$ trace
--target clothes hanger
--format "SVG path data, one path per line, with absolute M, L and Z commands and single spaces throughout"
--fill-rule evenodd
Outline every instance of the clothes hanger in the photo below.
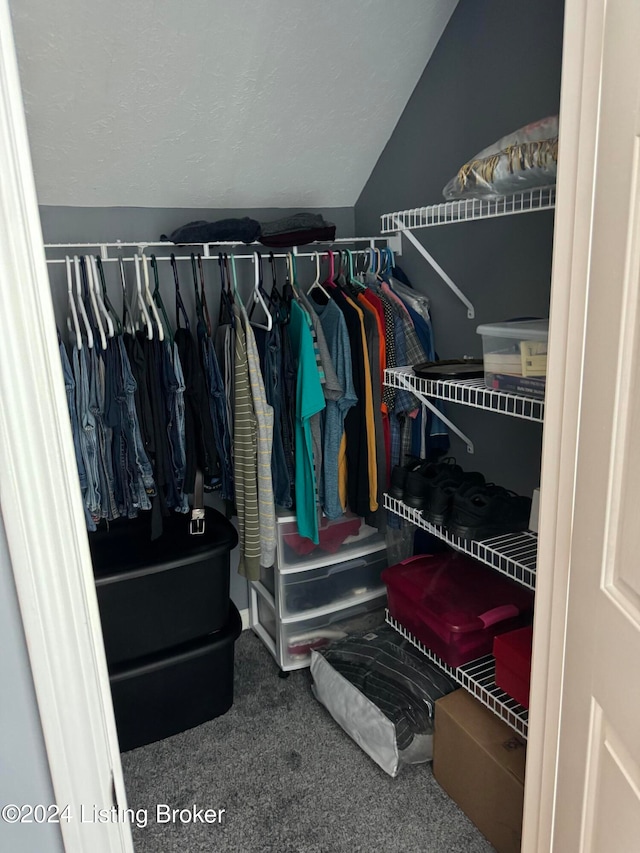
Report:
M 103 301 L 116 327 L 116 335 L 120 336 L 123 332 L 123 327 L 119 317 L 109 299 L 106 286 L 104 268 L 100 256 L 95 256 L 95 264 L 101 287 Z
M 208 335 L 211 339 L 212 333 L 212 329 L 209 311 L 206 299 L 204 276 L 204 270 L 201 253 L 199 253 L 197 257 L 198 261 L 198 266 L 200 277 L 200 298 Z
M 382 262 L 381 255 L 381 251 L 377 248 L 375 248 L 374 251 L 376 259 L 375 274 L 376 276 L 380 276 L 381 266 Z
M 173 348 L 173 335 L 171 326 L 159 289 L 159 283 L 158 264 L 155 254 L 150 254 L 150 260 L 152 269 L 154 276 L 154 289 L 152 295 L 154 301 L 160 309 L 164 324 L 164 329 L 172 348 Z
M 164 329 L 150 290 L 149 281 L 149 259 L 143 251 L 142 256 L 142 262 L 144 277 L 144 298 L 148 309 L 150 309 L 150 314 L 155 322 L 158 329 L 158 337 L 161 343 L 164 341 Z
M 107 346 L 106 335 L 98 307 L 93 280 L 93 271 L 90 256 L 82 256 L 80 263 L 86 293 L 88 293 L 92 314 L 99 336 L 102 350 L 106 350 Z
M 152 322 L 145 303 L 142 292 L 142 283 L 140 271 L 140 258 L 138 254 L 134 254 L 136 282 L 137 304 L 140 312 L 146 325 L 147 333 L 147 339 L 152 340 L 154 335 Z
M 85 330 L 87 341 L 87 345 L 90 350 L 94 345 L 94 338 L 93 334 L 82 296 L 82 289 L 80 263 L 78 256 L 74 256 L 74 265 L 76 289 L 76 301 Z
M 281 295 L 278 288 L 277 279 L 277 274 L 276 259 L 273 251 L 269 251 L 269 262 L 271 267 L 272 281 L 272 285 L 270 295 L 270 299 L 276 298 L 277 299 L 281 299 Z
M 90 278 L 90 285 L 93 289 L 98 307 L 99 311 L 106 322 L 107 326 L 106 333 L 109 340 L 115 336 L 115 330 L 113 321 L 102 298 L 102 292 L 100 284 L 97 264 L 95 256 L 87 256 L 87 261 L 91 275 Z
M 174 281 L 176 304 L 176 327 L 180 329 L 180 314 L 182 314 L 185 324 L 186 329 L 190 331 L 190 326 L 188 317 L 182 298 L 180 291 L 180 287 L 178 275 L 176 258 L 174 253 L 171 253 L 170 259 L 174 277 Z
M 316 273 L 315 278 L 307 293 L 308 297 L 315 288 L 320 290 L 328 300 L 331 298 L 327 291 L 320 282 L 320 258 L 319 253 L 315 251 L 311 259 L 313 263 L 315 259 L 316 269 Z
M 75 344 L 78 350 L 81 350 L 83 346 L 82 338 L 78 316 L 77 309 L 73 295 L 73 282 L 71 270 L 71 260 L 69 256 L 65 256 L 65 264 L 67 280 L 68 300 L 68 304 L 70 315 L 67 319 L 67 326 L 69 330 L 73 332 L 75 339 Z
M 244 307 L 242 300 L 241 300 L 237 285 L 237 276 L 235 260 L 235 256 L 233 253 L 231 256 L 231 265 L 233 288 L 233 292 L 234 298 L 241 307 Z
M 266 325 L 255 323 L 251 324 L 266 331 L 271 331 L 273 327 L 273 319 L 265 302 L 262 293 L 263 289 L 262 284 L 262 257 L 258 251 L 254 250 L 253 260 L 254 266 L 254 286 L 251 297 L 249 316 L 250 318 L 256 305 L 260 305 L 264 310 L 266 317 Z
M 118 259 L 121 288 L 122 289 L 123 307 L 122 313 L 124 330 L 129 334 L 134 335 L 136 330 L 133 319 L 133 313 L 127 294 L 127 289 L 126 278 L 123 260 L 120 256 Z
M 228 289 L 228 283 L 227 270 L 223 253 L 219 251 L 218 256 L 218 260 L 221 288 L 221 297 L 219 311 L 219 325 L 229 323 L 232 329 L 235 329 L 235 316 L 232 309 L 232 298 Z M 225 318 L 225 311 L 228 316 Z
M 204 317 L 201 300 L 200 298 L 196 262 L 195 253 L 191 252 L 190 256 L 194 289 L 196 314 L 197 319 L 204 324 Z

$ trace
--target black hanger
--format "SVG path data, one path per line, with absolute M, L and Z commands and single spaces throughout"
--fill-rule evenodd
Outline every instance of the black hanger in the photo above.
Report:
M 197 258 L 200 277 L 200 297 L 207 331 L 210 338 L 212 334 L 212 329 L 209 311 L 206 299 L 204 281 L 204 269 L 202 261 L 202 257 L 199 252 Z
M 219 325 L 226 324 L 230 324 L 235 330 L 235 317 L 232 309 L 233 299 L 228 284 L 228 272 L 224 255 L 220 251 L 218 254 L 218 260 L 221 284 L 221 297 L 219 313 Z
M 185 322 L 186 329 L 190 330 L 189 320 L 187 314 L 181 295 L 175 254 L 171 252 L 171 265 L 173 270 L 176 301 L 176 328 L 180 330 L 180 314 L 181 312 Z
M 202 305 L 199 293 L 199 288 L 197 271 L 195 254 L 192 251 L 191 256 L 191 263 L 193 280 L 195 299 L 196 315 L 198 320 L 204 324 L 204 316 L 202 308 Z
M 152 293 L 153 300 L 160 309 L 164 323 L 166 333 L 169 339 L 172 349 L 173 347 L 173 335 L 171 326 L 159 289 L 159 277 L 157 260 L 155 254 L 151 254 L 150 257 L 151 265 L 154 276 L 154 289 Z
M 101 256 L 96 256 L 96 263 L 100 281 L 104 304 L 116 326 L 116 334 L 120 336 L 123 332 L 123 326 L 113 306 L 110 301 L 107 293 L 105 277 Z

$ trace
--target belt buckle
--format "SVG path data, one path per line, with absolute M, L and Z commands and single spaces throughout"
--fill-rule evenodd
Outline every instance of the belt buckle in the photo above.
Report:
M 202 535 L 205 531 L 205 513 L 204 509 L 193 509 L 192 511 L 190 523 L 190 535 Z

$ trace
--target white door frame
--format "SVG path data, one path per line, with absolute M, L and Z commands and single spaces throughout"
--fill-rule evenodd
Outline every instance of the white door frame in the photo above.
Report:
M 598 133 L 602 39 L 605 0 L 566 0 L 560 120 L 560 150 L 555 221 L 548 364 L 541 480 L 541 495 L 532 676 L 522 849 L 523 853 L 553 850 L 558 752 L 570 575 L 569 571 L 576 486 L 576 469 L 584 356 L 597 137 Z
M 65 850 L 71 853 L 133 853 L 130 828 L 126 822 L 80 823 L 80 806 L 108 808 L 117 803 L 123 808 L 126 801 L 93 575 L 77 474 L 51 298 L 7 0 L 0 1 L 0 287 L 0 503 L 24 627 L 56 801 L 59 806 L 69 806 L 70 820 L 60 822 Z
M 29 152 L 7 0 L 0 0 L 0 160 L 3 164 L 0 194 L 0 316 L 3 320 L 0 343 L 0 497 L 57 803 L 110 805 L 112 771 L 119 805 L 126 803 L 89 551 L 79 491 Z M 552 850 L 552 840 L 563 659 L 582 364 L 588 253 L 590 242 L 594 157 L 598 114 L 599 44 L 604 0 L 566 0 L 561 113 L 561 161 L 557 197 L 548 380 L 543 455 L 537 597 L 523 843 L 525 853 Z M 129 827 L 124 822 L 79 826 L 77 821 L 62 825 L 66 851 L 132 851 Z

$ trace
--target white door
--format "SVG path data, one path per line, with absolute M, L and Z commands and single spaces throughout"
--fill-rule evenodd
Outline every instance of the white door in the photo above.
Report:
M 588 256 L 578 265 L 585 282 L 567 294 L 557 291 L 572 282 L 554 269 L 551 350 L 562 332 L 554 328 L 554 304 L 567 307 L 567 318 L 583 316 L 582 330 L 566 324 L 576 343 L 567 349 L 567 360 L 576 355 L 580 363 L 565 365 L 567 378 L 573 369 L 578 385 L 565 388 L 569 399 L 577 393 L 575 457 L 572 453 L 560 461 L 566 481 L 575 467 L 572 506 L 558 504 L 557 514 L 567 522 L 568 595 L 564 601 L 559 587 L 549 600 L 550 608 L 567 609 L 559 736 L 547 720 L 547 744 L 556 738 L 558 762 L 553 814 L 548 841 L 523 846 L 525 850 L 590 851 L 601 853 L 633 853 L 640 850 L 640 311 L 640 4 L 635 0 L 601 0 L 586 3 L 582 90 L 582 105 L 563 104 L 565 119 L 578 107 L 597 129 L 597 136 L 567 125 L 567 139 L 578 144 L 567 156 L 588 161 L 578 145 L 593 146 L 590 170 L 578 169 L 574 221 L 557 219 L 557 234 L 582 229 L 585 214 L 590 219 L 588 230 L 575 238 Z M 545 424 L 545 462 L 552 471 L 552 459 L 567 436 L 550 434 L 551 423 Z M 541 518 L 541 550 L 554 522 Z M 543 722 L 532 708 L 532 722 L 540 731 Z M 563 162 L 563 129 L 561 125 L 560 170 Z M 563 80 L 563 99 L 568 96 L 568 80 Z M 559 205 L 557 217 L 570 212 Z M 579 332 L 584 332 L 583 346 L 578 342 Z
M 0 504 L 28 647 L 30 662 L 59 815 L 47 809 L 47 819 L 59 822 L 66 853 L 133 853 L 130 825 L 120 820 L 91 822 L 94 806 L 101 810 L 127 806 L 97 603 L 59 354 L 8 7 L 6 0 L 0 0 L 0 295 Z M 11 697 L 3 694 L 1 702 L 11 703 Z

